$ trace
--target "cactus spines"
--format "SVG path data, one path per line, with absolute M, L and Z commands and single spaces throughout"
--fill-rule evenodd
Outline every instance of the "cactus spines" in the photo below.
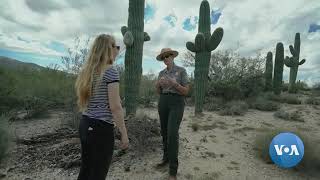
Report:
M 276 47 L 275 63 L 274 70 L 273 86 L 274 94 L 279 95 L 281 93 L 282 89 L 283 72 L 284 64 L 284 48 L 282 43 L 278 43 Z
M 142 65 L 143 45 L 145 41 L 149 41 L 150 37 L 144 30 L 144 14 L 145 0 L 129 0 L 129 7 L 128 26 L 124 26 L 121 28 L 121 32 L 124 37 L 123 41 L 126 46 L 125 61 L 125 99 L 126 115 L 131 115 L 129 114 L 135 115 L 137 105 L 136 105 L 139 94 L 139 89 L 142 72 Z
M 192 52 L 195 52 L 195 93 L 195 114 L 199 114 L 202 112 L 204 101 L 207 85 L 209 69 L 210 60 L 211 56 L 211 51 L 215 50 L 221 42 L 223 35 L 223 28 L 218 28 L 211 34 L 210 8 L 209 4 L 207 0 L 203 0 L 200 7 L 199 16 L 199 22 L 198 33 L 195 38 L 195 42 L 186 42 L 186 48 Z
M 272 90 L 273 69 L 273 56 L 272 52 L 268 52 L 266 59 L 265 76 L 265 90 L 268 91 Z
M 295 86 L 298 70 L 299 65 L 300 65 L 304 64 L 306 60 L 304 59 L 300 61 L 299 62 L 300 51 L 300 47 L 301 43 L 300 38 L 300 33 L 296 33 L 295 38 L 294 46 L 290 45 L 289 48 L 292 55 L 292 57 L 286 57 L 284 62 L 286 66 L 290 68 L 289 87 L 289 93 L 296 93 L 297 90 Z

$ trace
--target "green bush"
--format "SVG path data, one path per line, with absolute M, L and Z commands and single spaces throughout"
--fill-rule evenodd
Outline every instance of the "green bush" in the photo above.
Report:
M 5 69 L 2 67 L 0 67 L 1 78 L 0 99 L 1 103 L 0 108 L 1 113 L 6 112 L 16 109 L 16 110 L 25 109 L 30 110 L 30 108 L 34 110 L 35 114 L 42 111 L 43 108 L 50 107 L 57 107 L 64 108 L 70 106 L 70 102 L 75 100 L 74 85 L 75 79 L 74 75 L 67 74 L 61 71 L 54 69 L 45 68 L 39 69 Z

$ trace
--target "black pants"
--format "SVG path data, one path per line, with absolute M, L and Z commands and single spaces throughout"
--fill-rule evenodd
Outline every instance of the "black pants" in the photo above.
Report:
M 178 168 L 178 160 L 179 138 L 179 128 L 183 117 L 184 109 L 185 104 L 183 96 L 172 94 L 161 94 L 158 105 L 158 109 L 160 120 L 161 129 L 161 133 L 163 140 L 163 160 L 169 160 L 169 171 L 170 175 L 176 175 Z
M 79 129 L 80 138 L 81 144 L 81 167 L 79 175 L 77 180 L 105 180 L 107 175 L 112 158 L 114 147 L 114 128 L 112 124 L 107 123 L 100 120 L 90 118 L 86 116 L 83 116 L 80 122 Z

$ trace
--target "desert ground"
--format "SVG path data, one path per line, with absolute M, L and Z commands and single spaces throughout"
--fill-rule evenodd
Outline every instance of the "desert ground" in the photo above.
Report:
M 282 108 L 291 111 L 298 110 L 305 122 L 295 121 L 288 121 L 275 117 L 273 112 L 265 112 L 251 109 L 243 116 L 222 116 L 215 112 L 205 111 L 202 117 L 193 116 L 194 107 L 186 106 L 183 120 L 180 129 L 180 143 L 178 179 L 197 180 L 226 179 L 230 180 L 259 179 L 273 179 L 292 180 L 305 179 L 316 180 L 320 179 L 320 172 L 296 168 L 290 169 L 281 169 L 271 162 L 264 162 L 258 155 L 259 148 L 256 144 L 257 137 L 264 133 L 277 129 L 284 129 L 302 132 L 313 139 L 314 146 L 320 144 L 320 106 L 303 104 L 297 105 L 281 104 Z M 10 131 L 14 134 L 9 155 L 5 163 L 1 165 L 0 172 L 2 179 L 14 180 L 49 179 L 65 180 L 76 179 L 79 170 L 80 148 L 77 131 L 68 126 L 66 113 L 61 110 L 51 110 L 47 118 L 15 121 L 10 122 Z M 125 153 L 115 149 L 114 158 L 107 179 L 118 180 L 160 180 L 168 178 L 168 169 L 154 169 L 155 164 L 161 160 L 161 138 L 159 132 L 153 132 L 146 140 L 144 146 L 137 150 L 132 147 Z M 156 107 L 139 109 L 137 117 L 141 117 L 154 124 L 157 131 L 159 130 L 159 120 Z M 131 120 L 130 124 L 136 124 L 140 125 Z M 117 139 L 116 146 L 120 143 Z M 128 129 L 130 135 L 130 125 Z M 148 130 L 142 128 L 141 131 Z

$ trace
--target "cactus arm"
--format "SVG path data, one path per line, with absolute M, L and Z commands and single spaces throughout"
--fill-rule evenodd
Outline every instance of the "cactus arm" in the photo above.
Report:
M 293 62 L 291 57 L 290 59 L 287 55 L 286 58 L 284 60 L 284 64 L 288 67 L 293 67 L 293 63 L 291 62 Z
M 208 51 L 212 51 L 216 49 L 220 43 L 223 37 L 224 32 L 222 28 L 220 27 L 216 29 L 212 34 L 208 42 Z
M 195 42 L 196 49 L 200 49 L 198 50 L 201 51 L 205 50 L 205 37 L 203 33 L 199 33 L 196 35 Z
M 294 48 L 296 53 L 295 55 L 299 60 L 300 52 L 300 48 L 301 44 L 300 37 L 300 33 L 296 33 L 295 38 L 294 44 Z
M 304 59 L 300 61 L 299 64 L 300 65 L 304 64 L 306 60 Z
M 123 36 L 124 36 L 127 31 L 128 31 L 128 27 L 126 26 L 122 26 L 121 28 L 121 32 Z
M 192 52 L 197 52 L 197 50 L 194 43 L 192 42 L 187 42 L 186 45 L 187 49 L 191 51 Z
M 147 32 L 144 32 L 144 41 L 150 41 L 151 39 Z
M 292 56 L 296 56 L 296 51 L 292 45 L 290 45 L 289 48 L 292 55 Z
M 124 36 L 123 43 L 124 41 L 124 43 L 127 47 L 131 47 L 132 46 L 134 42 L 134 38 L 131 31 L 127 31 Z

